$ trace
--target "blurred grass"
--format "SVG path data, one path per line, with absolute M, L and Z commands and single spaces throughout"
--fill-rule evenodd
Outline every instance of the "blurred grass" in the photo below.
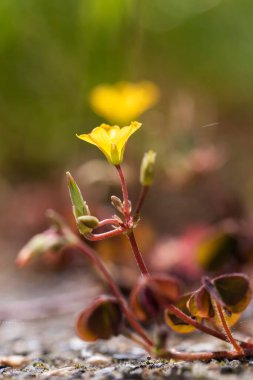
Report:
M 150 79 L 154 81 L 161 87 L 164 98 L 169 98 L 177 88 L 186 88 L 193 94 L 200 91 L 212 99 L 222 111 L 246 108 L 250 114 L 253 94 L 253 25 L 252 21 L 253 3 L 249 0 L 242 1 L 232 0 L 97 0 L 0 0 L 0 133 L 0 171 L 10 179 L 21 180 L 33 177 L 47 177 L 56 170 L 65 166 L 68 160 L 74 162 L 84 147 L 75 140 L 74 133 L 88 131 L 101 121 L 90 109 L 87 100 L 88 93 L 93 86 L 102 82 L 112 82 L 123 79 L 130 80 Z M 166 112 L 167 102 L 161 102 L 161 112 Z

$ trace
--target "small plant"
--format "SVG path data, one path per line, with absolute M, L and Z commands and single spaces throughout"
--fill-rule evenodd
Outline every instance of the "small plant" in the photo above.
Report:
M 98 147 L 106 157 L 109 163 L 115 167 L 119 176 L 122 189 L 122 199 L 112 195 L 111 202 L 117 214 L 108 219 L 100 220 L 91 213 L 87 204 L 84 200 L 80 190 L 71 174 L 67 172 L 67 181 L 75 219 L 78 230 L 88 241 L 97 241 L 124 234 L 128 240 L 141 274 L 137 284 L 133 287 L 128 302 L 123 296 L 118 286 L 95 251 L 71 231 L 59 215 L 51 211 L 49 215 L 51 222 L 50 229 L 32 239 L 21 251 L 16 262 L 23 267 L 33 256 L 37 256 L 49 250 L 56 251 L 68 246 L 72 246 L 86 256 L 97 268 L 103 276 L 111 291 L 111 295 L 102 295 L 98 297 L 80 313 L 76 325 L 77 334 L 84 340 L 92 342 L 98 339 L 108 339 L 115 335 L 121 334 L 131 339 L 143 347 L 154 357 L 179 360 L 193 360 L 228 359 L 241 358 L 253 355 L 253 340 L 241 341 L 233 336 L 230 327 L 236 322 L 251 300 L 251 292 L 248 278 L 244 274 L 236 273 L 223 275 L 212 279 L 203 277 L 201 287 L 192 293 L 182 294 L 180 283 L 176 278 L 163 274 L 151 274 L 144 261 L 136 240 L 134 231 L 140 220 L 143 204 L 154 178 L 154 170 L 156 154 L 151 150 L 144 155 L 140 171 L 140 180 L 142 187 L 137 205 L 133 208 L 129 199 L 127 186 L 121 164 L 123 160 L 125 147 L 128 140 L 142 125 L 137 122 L 132 122 L 129 126 L 121 127 L 104 124 L 94 129 L 90 134 L 84 134 L 76 137 Z M 232 350 L 225 351 L 192 353 L 180 352 L 167 347 L 170 329 L 183 334 L 197 330 L 231 344 Z M 107 227 L 106 232 L 99 232 L 100 227 Z

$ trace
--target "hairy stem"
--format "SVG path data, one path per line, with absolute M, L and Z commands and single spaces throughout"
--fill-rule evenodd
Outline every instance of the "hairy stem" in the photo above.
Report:
M 143 274 L 141 275 L 148 275 L 149 273 L 142 256 L 137 244 L 134 233 L 132 230 L 128 235 L 127 234 L 130 243 L 136 260 L 141 273 Z
M 124 206 L 125 216 L 127 221 L 129 221 L 130 217 L 130 206 L 129 202 L 128 191 L 124 175 L 122 169 L 120 165 L 117 165 L 115 166 L 118 172 L 120 178 L 122 190 L 123 196 Z
M 227 340 L 232 344 L 234 348 L 239 354 L 243 355 L 244 352 L 242 348 L 236 341 L 233 336 L 224 314 L 224 311 L 222 307 L 218 302 L 214 301 L 216 305 L 218 315 L 222 324 L 224 330 L 227 337 Z

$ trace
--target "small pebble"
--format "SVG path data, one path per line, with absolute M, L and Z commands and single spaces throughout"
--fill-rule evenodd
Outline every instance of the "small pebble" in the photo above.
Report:
M 83 349 L 87 346 L 87 343 L 86 343 L 77 337 L 73 337 L 69 342 L 69 346 L 71 350 L 75 351 L 79 351 Z
M 142 358 L 143 354 L 127 353 L 118 353 L 117 355 L 117 353 L 113 355 L 113 357 L 114 359 L 122 361 L 123 359 L 124 361 L 131 360 L 138 360 Z
M 116 368 L 112 366 L 108 366 L 110 367 L 103 368 L 96 371 L 96 376 L 99 375 L 110 375 L 115 369 Z
M 86 362 L 87 364 L 96 365 L 105 365 L 111 362 L 112 360 L 111 358 L 103 355 L 97 354 L 95 355 L 94 355 L 89 358 L 87 358 Z
M 32 362 L 26 367 L 25 367 L 24 371 L 25 371 L 31 374 L 39 374 L 49 370 L 49 366 L 42 361 L 41 360 L 37 360 Z
M 39 352 L 41 347 L 40 346 L 40 342 L 36 339 L 31 339 L 26 341 L 22 339 L 16 341 L 13 346 L 13 353 L 17 354 L 18 355 L 24 355 L 33 352 Z
M 93 352 L 86 350 L 88 349 L 82 349 L 80 355 L 82 358 L 86 359 L 91 358 L 93 354 L 91 353 Z
M 220 369 L 221 374 L 238 374 L 242 372 L 243 370 L 243 366 L 240 361 L 236 360 L 232 360 L 234 361 L 229 362 Z
M 29 359 L 27 357 L 20 355 L 13 355 L 9 356 L 4 356 L 0 357 L 0 365 L 5 366 L 15 367 L 19 367 L 23 365 L 28 363 Z
M 143 370 L 142 368 L 138 367 L 135 368 L 129 372 L 130 375 L 135 377 L 136 378 L 141 377 Z

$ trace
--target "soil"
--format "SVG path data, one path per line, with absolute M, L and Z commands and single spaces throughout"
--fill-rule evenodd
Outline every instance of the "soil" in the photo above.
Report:
M 82 341 L 76 336 L 73 330 L 74 321 L 73 314 L 46 319 L 22 322 L 11 320 L 1 323 L 0 330 L 1 347 L 0 352 L 0 378 L 7 379 L 82 379 L 169 379 L 177 380 L 182 379 L 226 379 L 233 380 L 238 378 L 247 380 L 253 377 L 253 359 L 242 362 L 236 360 L 228 361 L 194 362 L 194 363 L 154 360 L 142 349 L 123 337 L 116 337 L 108 341 L 102 341 L 90 344 Z M 224 344 L 212 339 L 197 334 L 181 341 L 172 336 L 172 341 L 179 349 L 196 351 L 205 350 L 224 349 Z

